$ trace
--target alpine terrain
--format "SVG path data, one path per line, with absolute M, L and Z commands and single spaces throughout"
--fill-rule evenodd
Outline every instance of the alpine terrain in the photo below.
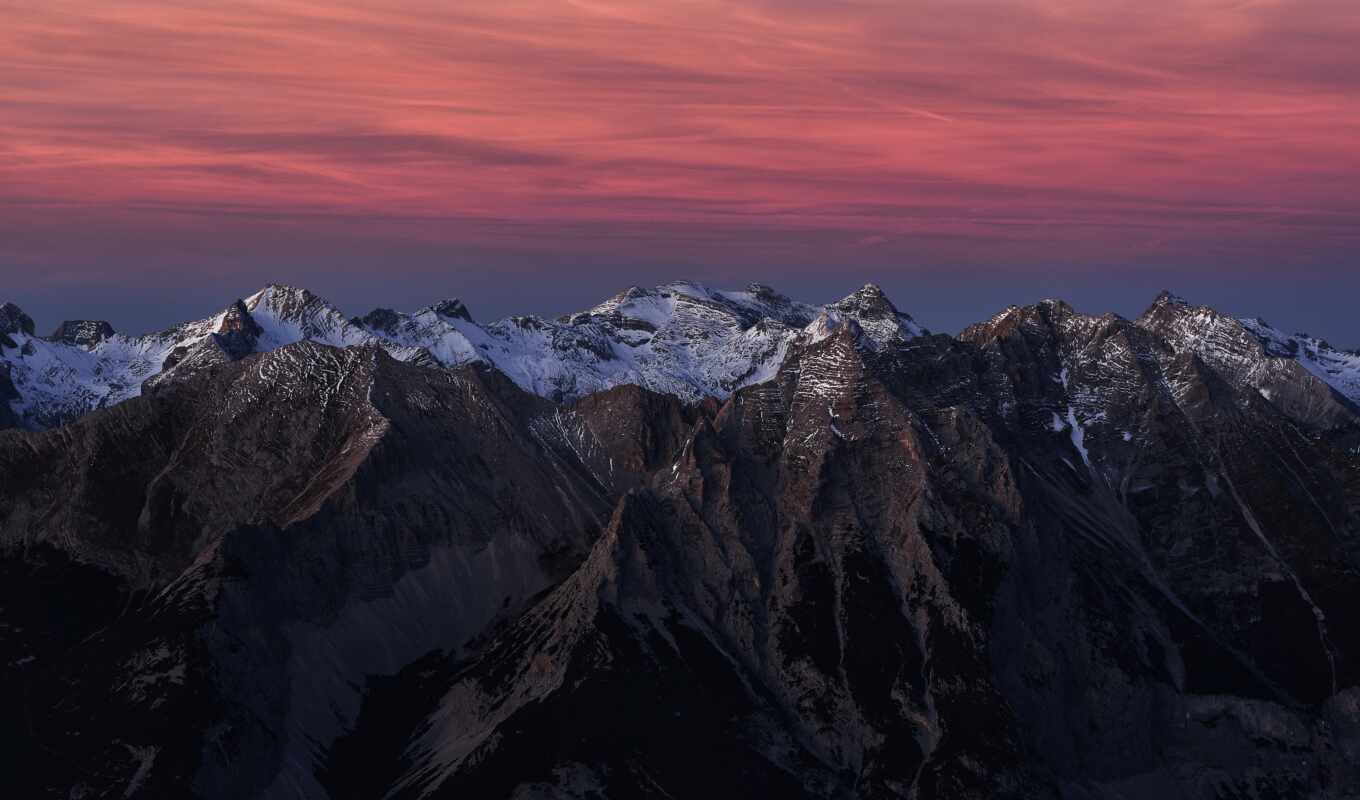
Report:
M 274 284 L 205 318 L 149 335 L 123 335 L 103 321 L 65 321 L 48 336 L 15 304 L 0 308 L 0 778 L 15 798 L 1014 798 L 1360 798 L 1360 354 L 1161 294 L 1138 319 L 1082 314 L 1060 300 L 1007 309 L 953 337 L 926 331 L 871 284 L 826 307 L 796 302 L 760 284 L 728 292 L 680 282 L 625 291 L 580 314 L 482 322 L 459 300 L 350 318 L 309 291 Z

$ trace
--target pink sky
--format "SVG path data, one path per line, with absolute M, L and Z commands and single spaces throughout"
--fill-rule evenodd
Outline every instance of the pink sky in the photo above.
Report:
M 815 272 L 839 265 L 906 270 L 950 267 L 985 275 L 1041 269 L 1081 275 L 1113 265 L 1248 275 L 1279 265 L 1310 276 L 1355 272 L 1360 218 L 1360 4 L 1351 0 L 1263 0 L 775 2 L 431 2 L 407 0 L 386 3 L 0 0 L 0 269 L 37 287 L 240 271 L 386 268 L 415 278 L 475 260 L 481 285 L 496 282 L 487 270 L 548 278 L 544 264 L 595 265 L 607 282 L 629 265 L 654 263 L 665 269 Z

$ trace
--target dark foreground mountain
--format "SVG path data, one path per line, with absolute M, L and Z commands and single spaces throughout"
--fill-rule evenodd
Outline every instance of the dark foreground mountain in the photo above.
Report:
M 680 284 L 627 292 L 583 316 L 476 326 L 461 303 L 346 321 L 310 294 L 276 287 L 172 334 L 140 339 L 144 359 L 116 361 L 135 346 L 101 324 L 69 323 L 44 340 L 12 305 L 0 311 L 12 425 L 50 430 L 0 432 L 0 659 L 6 789 L 24 797 L 1022 798 L 1346 798 L 1360 793 L 1360 429 L 1349 353 L 1162 295 L 1138 321 L 1081 315 L 1058 301 L 1008 310 L 956 337 L 928 335 L 871 287 L 819 310 L 759 288 L 725 294 Z

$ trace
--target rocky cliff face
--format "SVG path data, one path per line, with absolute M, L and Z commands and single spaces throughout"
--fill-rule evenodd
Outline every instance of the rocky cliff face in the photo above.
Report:
M 338 349 L 304 342 L 209 371 L 47 433 L 7 435 L 0 458 L 4 547 L 23 571 L 33 551 L 98 575 L 109 588 L 85 610 L 121 609 L 113 621 L 54 657 L 29 638 L 51 633 L 29 621 L 5 628 L 15 686 L 31 683 L 19 702 L 29 716 L 78 737 L 87 718 L 119 729 L 105 738 L 86 736 L 52 752 L 47 770 L 27 773 L 35 786 L 64 797 L 74 786 L 98 793 L 135 784 L 159 797 L 195 790 L 204 796 L 278 796 L 318 792 L 310 765 L 357 713 L 364 676 L 392 672 L 434 648 L 457 652 L 493 620 L 555 582 L 585 553 L 607 511 L 605 495 L 578 463 L 563 458 L 533 434 L 533 422 L 553 409 L 474 366 L 457 373 L 402 365 L 377 348 Z M 88 692 L 63 706 L 68 682 Z M 161 765 L 139 774 L 145 760 Z
M 597 366 L 629 352 L 629 372 L 605 390 L 573 395 L 490 366 L 507 339 L 465 337 L 478 358 L 451 358 L 472 317 L 460 303 L 346 321 L 310 294 L 265 292 L 226 310 L 136 397 L 43 432 L 0 432 L 0 643 L 10 739 L 6 769 L 28 796 L 373 797 L 1244 797 L 1351 797 L 1360 777 L 1360 424 L 1339 351 L 1161 296 L 1138 321 L 1082 315 L 1060 301 L 1009 309 L 955 338 L 927 334 L 871 287 L 821 310 L 796 304 L 762 287 L 727 294 L 676 286 L 625 292 L 581 318 L 502 324 L 501 332 Z M 633 384 L 718 388 L 704 401 Z M 8 325 L 17 350 L 32 341 L 32 326 Z

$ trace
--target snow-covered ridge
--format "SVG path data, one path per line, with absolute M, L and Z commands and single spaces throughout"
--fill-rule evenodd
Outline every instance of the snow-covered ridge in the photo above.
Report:
M 1360 404 L 1360 356 L 1332 348 L 1326 343 L 1302 334 L 1287 335 L 1259 319 L 1238 319 L 1205 306 L 1197 306 L 1164 291 L 1136 323 L 1161 335 L 1175 348 L 1192 352 L 1230 379 L 1255 387 L 1265 396 L 1277 402 L 1282 387 L 1312 380 L 1298 371 L 1299 367 L 1353 404 Z
M 167 331 L 143 336 L 126 336 L 104 330 L 100 337 L 62 335 L 100 330 L 102 326 L 81 321 L 64 323 L 53 338 L 36 336 L 31 327 L 15 330 L 0 338 L 0 369 L 5 371 L 17 397 L 10 403 L 15 415 L 24 427 L 45 428 L 139 394 L 143 382 L 166 370 L 177 350 L 187 352 L 211 336 L 218 319 L 187 323 Z
M 524 389 L 554 399 L 567 400 L 622 384 L 635 384 L 693 401 L 710 396 L 725 397 L 739 387 L 773 378 L 792 343 L 810 336 L 806 329 L 828 313 L 874 327 L 874 336 L 884 344 L 918 335 L 921 329 L 890 305 L 877 287 L 867 286 L 841 303 L 862 295 L 878 297 L 881 304 L 840 310 L 837 304 L 825 308 L 794 301 L 761 284 L 737 291 L 718 290 L 690 282 L 676 282 L 649 289 L 633 287 L 588 310 L 553 320 L 519 316 L 484 325 L 475 323 L 463 303 L 450 300 L 409 315 L 381 309 L 355 321 L 362 329 L 386 342 L 426 350 L 440 363 L 451 366 L 480 360 L 499 368 Z M 885 313 L 892 314 L 892 326 L 879 319 Z
M 1360 353 L 1337 349 L 1326 342 L 1301 333 L 1286 334 L 1258 318 L 1238 320 L 1244 327 L 1256 336 L 1271 357 L 1291 358 L 1353 403 L 1360 405 Z
M 209 317 L 145 336 L 127 336 L 98 321 L 67 321 L 47 338 L 36 334 L 32 320 L 13 304 L 0 304 L 0 423 L 45 429 L 141 393 L 145 386 L 209 366 L 304 340 L 341 347 L 376 346 L 405 361 L 449 368 L 480 361 L 499 369 L 526 390 L 562 402 L 622 384 L 635 384 L 690 401 L 730 395 L 735 389 L 774 378 L 791 347 L 817 342 L 848 325 L 860 346 L 870 349 L 890 348 L 925 333 L 909 316 L 898 311 L 876 286 L 868 285 L 840 301 L 822 307 L 795 301 L 759 284 L 735 291 L 713 289 L 691 282 L 676 282 L 648 289 L 633 287 L 585 311 L 553 319 L 519 316 L 479 324 L 461 301 L 450 298 L 410 314 L 383 309 L 352 319 L 306 289 L 273 284 Z M 1302 415 L 1318 413 L 1298 390 L 1306 384 L 1326 385 L 1353 404 L 1360 405 L 1360 354 L 1339 350 L 1306 335 L 1287 335 L 1259 320 L 1237 319 L 1164 293 L 1134 325 L 1154 333 L 1175 350 L 1194 352 L 1228 378 L 1257 388 L 1266 398 Z M 1058 325 L 1097 329 L 1118 317 L 1084 317 L 1056 300 L 1026 309 L 1012 308 L 961 335 L 971 341 L 1038 314 Z
M 459 300 L 446 300 L 410 314 L 381 309 L 353 320 L 308 290 L 273 284 L 210 317 L 144 336 L 123 336 L 103 322 L 66 321 L 52 337 L 40 337 L 18 307 L 6 304 L 0 314 L 0 377 L 7 375 L 17 397 L 9 402 L 21 426 L 47 428 L 141 393 L 143 386 L 207 366 L 306 340 L 341 347 L 379 345 L 398 359 L 453 367 L 480 360 L 499 369 L 526 390 L 557 400 L 567 400 L 622 384 L 635 384 L 693 401 L 709 396 L 724 397 L 739 387 L 773 378 L 792 344 L 847 323 L 858 325 L 870 347 L 887 347 L 923 333 L 910 317 L 897 311 L 877 287 L 870 285 L 826 308 L 797 302 L 757 284 L 738 291 L 715 290 L 692 282 L 677 282 L 649 289 L 633 287 L 589 310 L 552 320 L 523 315 L 480 325 Z

